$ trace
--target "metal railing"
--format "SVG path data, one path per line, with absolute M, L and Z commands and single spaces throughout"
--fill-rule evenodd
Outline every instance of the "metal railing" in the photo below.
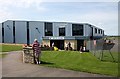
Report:
M 93 52 L 94 56 L 98 53 L 99 50 L 100 54 L 99 59 L 102 60 L 104 55 L 102 55 L 106 52 L 104 52 L 105 50 L 109 51 L 110 54 L 114 62 L 115 60 L 111 52 L 111 50 L 114 46 L 116 44 L 112 41 L 114 40 L 112 40 L 107 39 L 106 41 L 104 37 L 103 39 L 91 40 L 89 42 L 89 46 L 88 46 L 90 51 Z

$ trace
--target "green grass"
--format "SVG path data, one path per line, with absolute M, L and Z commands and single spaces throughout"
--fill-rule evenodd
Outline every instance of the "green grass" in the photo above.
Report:
M 22 50 L 22 46 L 20 45 L 6 45 L 2 44 L 4 45 L 0 45 L 0 48 L 2 48 L 2 50 L 0 50 L 0 52 L 6 52 L 15 51 Z
M 120 36 L 109 36 L 106 38 L 113 38 L 120 39 Z
M 110 53 L 109 51 L 105 50 L 104 49 L 102 61 L 107 61 L 108 63 L 108 61 L 113 62 L 116 61 L 114 62 L 118 62 L 118 52 L 111 52 L 111 54 Z M 100 58 L 101 55 L 100 54 L 101 51 L 97 51 L 95 54 L 95 57 Z M 113 58 L 111 57 L 113 56 Z M 114 58 L 114 60 L 112 59 Z M 111 55 L 112 54 L 112 56 Z
M 90 53 L 84 53 L 80 54 L 79 52 L 75 51 L 42 51 L 42 57 L 41 55 L 42 64 L 40 64 L 44 66 L 53 67 L 67 69 L 71 70 L 80 71 L 92 73 L 104 74 L 106 75 L 117 76 L 118 72 L 118 63 L 112 62 L 105 62 L 101 61 L 94 56 Z
M 118 63 L 112 62 L 111 63 L 112 59 L 109 53 L 105 53 L 103 59 L 103 61 L 101 61 L 94 56 L 93 55 L 92 53 L 84 53 L 80 54 L 79 52 L 75 51 L 42 51 L 42 57 L 41 55 L 42 64 L 40 65 L 51 67 L 60 68 L 72 70 L 79 71 L 87 72 L 91 73 L 106 74 L 104 75 L 119 76 L 117 75 L 118 73 Z M 20 45 L 0 45 L 0 49 L 2 46 L 2 52 L 6 52 L 13 51 L 22 50 L 22 46 Z M 118 53 L 114 52 L 112 52 L 114 57 L 117 62 L 118 59 Z M 6 54 L 3 54 L 3 58 L 5 55 Z M 96 54 L 99 56 L 99 53 Z M 2 57 L 1 55 L 0 57 Z
M 10 45 L 4 44 L 0 44 L 0 52 L 2 52 L 2 54 L 0 54 L 0 58 L 3 57 L 1 58 L 5 57 L 6 54 L 3 53 L 6 52 L 15 51 L 22 50 L 22 45 Z

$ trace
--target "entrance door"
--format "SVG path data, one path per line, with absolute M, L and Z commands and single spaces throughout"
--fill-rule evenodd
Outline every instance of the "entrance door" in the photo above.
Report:
M 77 50 L 80 50 L 80 46 L 82 46 L 83 48 L 84 40 L 77 40 Z
M 64 50 L 64 40 L 50 40 L 50 45 L 51 47 L 53 42 L 54 43 L 54 47 L 55 46 L 59 49 Z

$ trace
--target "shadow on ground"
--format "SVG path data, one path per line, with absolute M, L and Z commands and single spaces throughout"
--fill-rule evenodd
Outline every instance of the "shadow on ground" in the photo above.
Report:
M 55 64 L 53 63 L 47 62 L 45 61 L 41 61 L 41 64 L 51 65 Z

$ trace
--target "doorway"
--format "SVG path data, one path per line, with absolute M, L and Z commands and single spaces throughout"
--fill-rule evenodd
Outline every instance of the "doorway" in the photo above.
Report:
M 63 50 L 64 50 L 64 40 L 50 40 L 50 45 L 51 47 L 53 42 L 54 43 L 54 47 L 55 45 L 58 49 Z
M 84 44 L 84 40 L 77 40 L 77 50 L 80 50 L 80 46 L 82 46 L 82 48 Z

